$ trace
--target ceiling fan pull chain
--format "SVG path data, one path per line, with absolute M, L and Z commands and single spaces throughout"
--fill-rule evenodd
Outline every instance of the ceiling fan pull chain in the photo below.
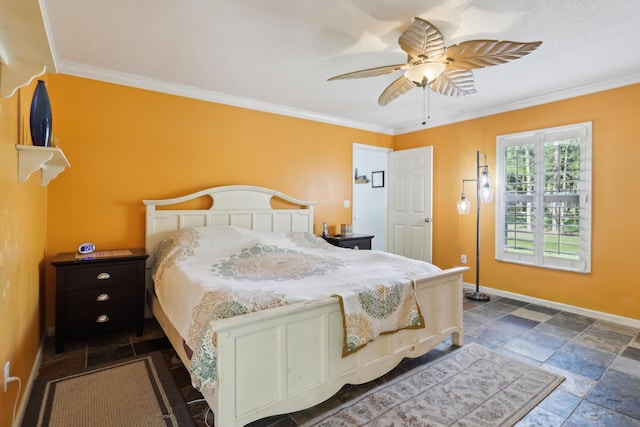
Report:
M 425 100 L 426 94 L 424 93 L 426 89 L 423 86 L 423 119 L 422 124 L 423 126 L 426 125 L 426 115 L 425 104 Z
M 423 117 L 422 126 L 426 125 L 427 120 L 431 119 L 430 118 L 430 91 L 428 91 L 426 85 L 423 88 Z M 427 108 L 425 108 L 425 98 L 426 98 L 428 97 L 427 101 L 428 103 Z M 427 92 L 429 93 L 424 93 Z

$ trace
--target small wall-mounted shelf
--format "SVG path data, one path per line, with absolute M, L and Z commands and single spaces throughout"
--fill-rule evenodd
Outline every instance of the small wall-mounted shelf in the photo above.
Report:
M 369 182 L 369 180 L 367 179 L 357 179 L 353 182 L 356 184 L 365 184 Z
M 58 176 L 65 168 L 70 167 L 70 164 L 60 148 L 24 145 L 18 144 L 16 147 L 18 151 L 18 178 L 19 182 L 24 182 L 29 178 L 31 174 L 39 169 L 42 169 L 41 182 L 41 186 L 47 186 L 49 182 Z
M 37 76 L 41 75 L 46 71 L 56 73 L 56 66 L 49 41 L 48 34 L 43 18 L 45 14 L 40 5 L 43 1 L 35 0 L 21 0 L 17 1 L 0 1 L 0 97 L 7 98 L 12 96 L 17 89 L 28 84 Z

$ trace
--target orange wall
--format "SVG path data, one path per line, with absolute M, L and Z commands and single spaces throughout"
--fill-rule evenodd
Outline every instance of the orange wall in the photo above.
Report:
M 19 124 L 22 118 L 28 127 L 29 104 L 35 87 L 34 82 L 9 98 L 0 98 L 0 366 L 2 379 L 5 362 L 11 361 L 10 375 L 20 377 L 23 385 L 21 394 L 24 395 L 24 389 L 36 360 L 42 336 L 43 326 L 40 301 L 44 283 L 41 279 L 44 267 L 46 224 L 46 188 L 40 187 L 40 173 L 36 171 L 27 182 L 18 183 L 18 153 L 14 145 L 22 142 Z M 18 382 L 9 383 L 8 393 L 0 389 L 0 426 L 10 426 L 14 403 L 18 390 Z
M 461 189 L 461 179 L 475 176 L 475 153 L 478 149 L 488 154 L 490 166 L 495 171 L 495 135 L 593 120 L 594 177 L 592 274 L 584 275 L 494 262 L 494 205 L 485 205 L 482 218 L 482 283 L 490 287 L 638 319 L 640 290 L 632 287 L 624 267 L 632 263 L 631 215 L 638 210 L 630 164 L 640 157 L 632 133 L 640 102 L 640 84 L 559 102 L 393 137 L 379 134 L 93 81 L 64 75 L 50 75 L 48 84 L 54 112 L 54 131 L 72 166 L 49 185 L 47 251 L 47 325 L 54 325 L 54 273 L 48 261 L 59 251 L 73 251 L 82 241 L 93 241 L 100 250 L 144 245 L 143 199 L 174 197 L 211 186 L 231 184 L 252 184 L 275 188 L 292 196 L 316 201 L 316 233 L 324 220 L 333 228 L 350 219 L 351 211 L 342 207 L 342 200 L 351 198 L 351 158 L 352 142 L 402 149 L 434 145 L 434 262 L 443 267 L 457 265 L 462 252 L 472 261 L 475 247 L 475 216 L 460 217 L 454 208 Z M 468 283 L 476 280 L 473 269 L 464 277 Z
M 251 184 L 273 188 L 297 198 L 315 201 L 316 232 L 320 232 L 321 223 L 325 220 L 333 231 L 341 223 L 350 222 L 351 210 L 343 208 L 343 200 L 351 199 L 352 177 L 351 155 L 353 142 L 390 147 L 393 137 L 348 128 L 201 101 L 63 75 L 50 75 L 48 84 L 53 112 L 53 130 L 71 166 L 49 185 L 47 252 L 48 262 L 58 252 L 74 251 L 80 242 L 91 241 L 100 249 L 144 246 L 144 199 L 170 198 L 214 186 L 233 184 Z M 55 296 L 54 270 L 47 265 L 47 325 L 54 325 Z
M 467 254 L 472 270 L 465 275 L 465 282 L 475 283 L 474 259 L 475 255 L 475 215 L 458 216 L 455 203 L 460 196 L 462 178 L 475 178 L 476 150 L 488 154 L 489 171 L 495 171 L 496 136 L 523 131 L 588 121 L 593 122 L 592 272 L 588 274 L 571 273 L 499 262 L 495 261 L 494 220 L 494 204 L 483 204 L 481 216 L 481 283 L 489 287 L 636 319 L 640 319 L 640 287 L 636 286 L 637 278 L 631 267 L 637 262 L 637 243 L 640 239 L 636 218 L 640 208 L 637 187 L 640 146 L 638 142 L 637 121 L 640 117 L 640 84 L 566 100 L 398 136 L 394 138 L 394 148 L 398 150 L 430 145 L 434 146 L 434 263 L 442 267 L 449 267 L 459 264 L 460 254 Z M 467 184 L 466 189 L 475 209 L 475 190 Z

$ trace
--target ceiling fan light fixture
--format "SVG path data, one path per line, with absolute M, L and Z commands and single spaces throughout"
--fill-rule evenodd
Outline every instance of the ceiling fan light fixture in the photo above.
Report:
M 416 65 L 406 70 L 404 76 L 418 86 L 423 87 L 431 83 L 445 71 L 447 65 L 443 63 L 436 63 L 428 62 L 422 64 Z
M 403 64 L 381 66 L 342 74 L 329 78 L 329 81 L 378 76 L 404 70 L 403 74 L 386 87 L 378 99 L 379 105 L 384 106 L 408 91 L 416 87 L 428 88 L 445 96 L 464 96 L 475 93 L 472 70 L 506 63 L 527 55 L 538 48 L 542 42 L 522 42 L 491 40 L 471 40 L 447 47 L 443 36 L 436 26 L 421 18 L 415 17 L 411 26 L 402 33 L 398 40 L 400 47 L 408 56 L 408 61 Z

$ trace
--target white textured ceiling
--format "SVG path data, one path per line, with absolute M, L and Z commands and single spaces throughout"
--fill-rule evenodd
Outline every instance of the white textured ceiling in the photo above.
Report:
M 640 0 L 630 0 L 254 0 L 42 0 L 43 11 L 58 72 L 250 108 L 274 112 L 392 134 L 402 133 L 634 83 L 640 82 Z M 383 108 L 376 103 L 379 95 L 398 74 L 353 80 L 326 81 L 331 76 L 361 69 L 406 62 L 406 56 L 398 46 L 397 37 L 410 25 L 416 15 L 436 25 L 449 45 L 472 39 L 489 39 L 544 42 L 538 50 L 514 62 L 473 71 L 477 93 L 464 97 L 446 97 L 433 92 L 426 98 L 423 89 L 415 88 Z M 429 108 L 429 119 L 423 127 L 423 103 Z

